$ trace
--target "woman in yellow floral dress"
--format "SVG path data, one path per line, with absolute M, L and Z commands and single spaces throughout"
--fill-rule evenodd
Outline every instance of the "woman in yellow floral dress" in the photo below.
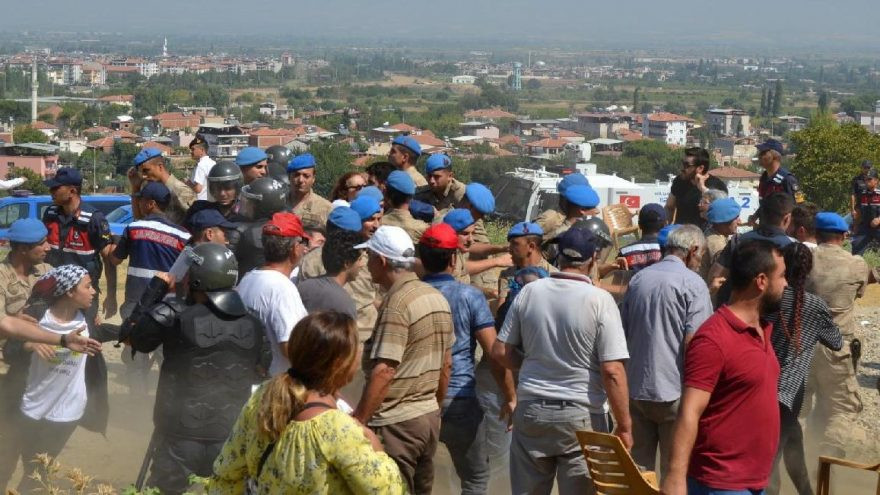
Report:
M 355 322 L 348 316 L 334 312 L 319 312 L 304 318 L 294 328 L 288 348 L 288 357 L 292 366 L 287 373 L 276 376 L 259 388 L 244 407 L 230 436 L 214 464 L 214 473 L 207 486 L 208 493 L 238 495 L 244 493 L 277 494 L 405 494 L 405 484 L 394 461 L 384 453 L 380 442 L 372 432 L 336 407 L 336 393 L 353 378 L 357 365 L 358 338 Z

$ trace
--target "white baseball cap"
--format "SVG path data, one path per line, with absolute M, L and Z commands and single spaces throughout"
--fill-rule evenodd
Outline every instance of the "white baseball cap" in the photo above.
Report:
M 384 225 L 378 228 L 373 235 L 367 242 L 354 246 L 355 249 L 368 249 L 385 258 L 400 262 L 414 262 L 415 250 L 414 245 L 409 235 L 400 227 Z

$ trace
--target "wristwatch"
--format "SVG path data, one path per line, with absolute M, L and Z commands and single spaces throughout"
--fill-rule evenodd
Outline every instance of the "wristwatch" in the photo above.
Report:
M 60 337 L 60 346 L 64 348 L 67 348 L 67 338 L 66 334 L 61 334 Z

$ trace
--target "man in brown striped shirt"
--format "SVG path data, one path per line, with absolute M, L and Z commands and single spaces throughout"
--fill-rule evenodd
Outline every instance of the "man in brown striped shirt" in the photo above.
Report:
M 369 250 L 368 268 L 374 282 L 387 290 L 372 334 L 365 344 L 363 355 L 363 368 L 367 379 L 362 397 L 354 413 L 355 418 L 371 427 L 382 441 L 386 452 L 396 461 L 413 494 L 431 494 L 433 479 L 433 457 L 438 443 L 440 424 L 439 404 L 444 398 L 449 381 L 451 364 L 451 348 L 454 341 L 452 315 L 447 301 L 440 292 L 420 280 L 413 272 L 415 249 L 409 235 L 399 227 L 381 226 L 368 241 L 355 247 Z

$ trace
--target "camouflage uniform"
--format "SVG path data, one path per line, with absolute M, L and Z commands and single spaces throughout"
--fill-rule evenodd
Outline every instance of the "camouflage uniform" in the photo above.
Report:
M 428 228 L 428 224 L 420 220 L 414 218 L 411 214 L 408 209 L 393 209 L 385 213 L 381 221 L 382 225 L 396 226 L 405 230 L 410 236 L 414 244 L 418 244 L 418 242 L 424 232 Z
M 297 215 L 305 226 L 315 226 L 324 227 L 332 207 L 330 202 L 312 191 L 310 191 L 308 195 L 295 206 L 292 208 L 292 212 Z
M 455 208 L 462 200 L 465 197 L 466 185 L 459 181 L 453 178 L 441 196 L 437 196 L 430 187 L 423 188 L 416 193 L 415 199 L 431 204 L 437 211 L 439 215 L 435 215 L 435 219 L 434 223 L 439 223 L 444 215 L 450 210 Z
M 526 267 L 518 267 L 512 266 L 503 269 L 500 273 L 498 279 L 498 290 L 499 294 L 498 298 L 499 304 L 503 304 L 510 290 L 509 285 L 510 281 L 515 275 L 517 271 Z M 545 259 L 542 258 L 536 266 L 545 270 L 549 273 L 558 272 L 557 268 L 549 264 Z
M 187 212 L 197 197 L 196 193 L 188 186 L 184 183 L 177 179 L 174 175 L 170 175 L 168 180 L 164 184 L 169 190 L 171 194 L 171 200 L 169 205 L 164 212 L 170 221 L 178 225 L 182 225 Z
M 424 187 L 428 186 L 426 178 L 419 172 L 415 166 L 411 166 L 404 170 L 410 175 L 410 176 L 415 184 L 416 188 Z
M 863 407 L 851 357 L 850 344 L 855 337 L 854 300 L 863 296 L 868 282 L 869 268 L 862 257 L 853 255 L 839 246 L 821 243 L 814 251 L 814 267 L 806 285 L 806 290 L 819 296 L 825 301 L 844 339 L 843 348 L 839 351 L 833 351 L 823 346 L 817 346 L 813 359 L 804 402 L 804 412 L 808 415 L 807 430 L 821 436 L 819 446 L 820 454 L 843 456 L 847 447 L 845 439 L 849 437 L 857 416 Z
M 541 242 L 545 242 L 553 238 L 551 236 L 565 221 L 565 215 L 558 210 L 554 209 L 543 211 L 535 220 L 535 222 L 545 233 Z

